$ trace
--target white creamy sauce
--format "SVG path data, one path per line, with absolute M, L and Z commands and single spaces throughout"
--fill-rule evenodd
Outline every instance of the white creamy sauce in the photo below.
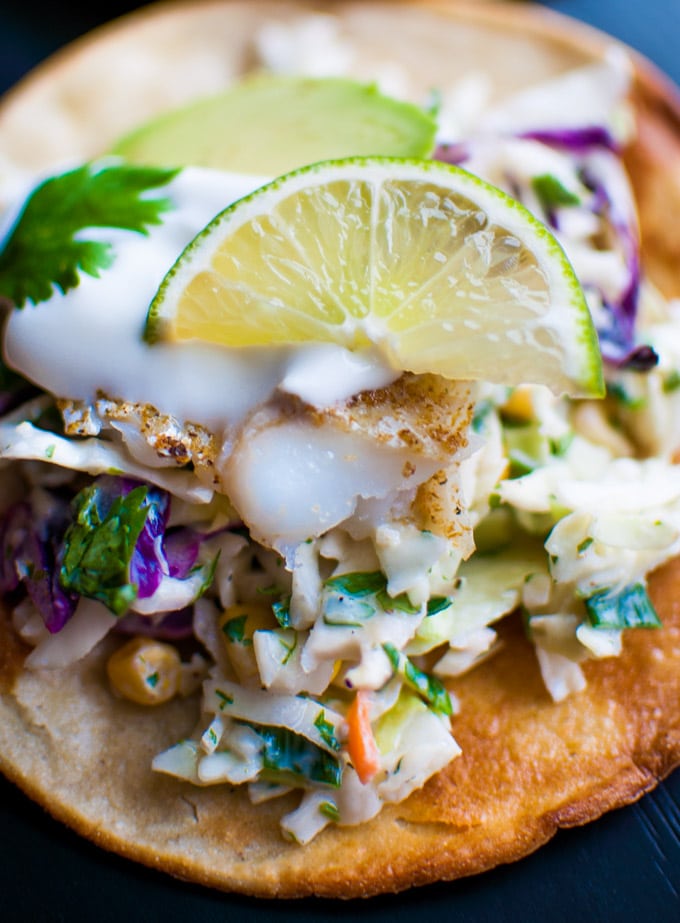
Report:
M 148 235 L 119 230 L 89 229 L 81 233 L 84 238 L 110 241 L 115 253 L 114 264 L 96 279 L 83 273 L 78 286 L 66 294 L 56 291 L 51 300 L 10 312 L 4 342 L 6 362 L 41 387 L 59 397 L 92 402 L 99 391 L 113 399 L 149 404 L 183 421 L 197 422 L 216 432 L 239 424 L 251 410 L 266 401 L 279 387 L 323 407 L 366 388 L 386 385 L 399 374 L 372 356 L 357 358 L 335 346 L 264 349 L 233 349 L 196 343 L 147 345 L 142 337 L 147 310 L 162 280 L 188 242 L 222 209 L 264 183 L 264 178 L 187 167 L 159 194 L 169 196 L 175 207 L 163 215 L 163 224 L 151 228 Z

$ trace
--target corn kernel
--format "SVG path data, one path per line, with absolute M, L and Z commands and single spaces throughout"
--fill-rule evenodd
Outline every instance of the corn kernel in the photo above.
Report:
M 258 669 L 253 647 L 253 635 L 256 630 L 274 628 L 278 627 L 271 605 L 266 603 L 246 603 L 232 605 L 226 608 L 218 622 L 231 664 L 240 681 L 244 682 L 258 675 Z
M 139 637 L 131 640 L 118 649 L 107 661 L 107 671 L 113 690 L 123 697 L 141 705 L 152 705 L 161 704 L 173 698 L 179 690 L 181 670 L 181 660 L 177 651 L 172 645 L 147 638 Z

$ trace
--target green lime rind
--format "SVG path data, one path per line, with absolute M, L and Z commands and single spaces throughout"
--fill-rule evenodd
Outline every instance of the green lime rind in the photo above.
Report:
M 426 157 L 433 151 L 437 126 L 435 119 L 418 106 L 383 95 L 375 85 L 344 78 L 258 75 L 244 80 L 219 95 L 204 98 L 152 120 L 118 141 L 111 152 L 133 163 L 207 167 L 265 177 L 282 175 L 304 164 L 356 155 L 381 155 L 403 157 Z
M 550 323 L 562 332 L 564 369 L 557 373 L 553 382 L 544 382 L 555 389 L 555 382 L 564 385 L 564 391 L 573 397 L 599 397 L 604 395 L 603 368 L 598 338 L 584 294 L 572 266 L 560 244 L 548 228 L 520 203 L 501 190 L 460 167 L 431 160 L 384 157 L 352 157 L 346 159 L 318 162 L 283 175 L 230 205 L 220 213 L 190 242 L 166 275 L 149 309 L 144 335 L 147 342 L 152 343 L 172 339 L 171 327 L 175 295 L 212 251 L 211 238 L 218 244 L 231 229 L 235 229 L 255 216 L 267 213 L 282 198 L 306 187 L 344 179 L 379 183 L 385 180 L 439 182 L 456 193 L 467 196 L 486 210 L 492 220 L 514 234 L 532 249 L 549 278 L 551 289 L 559 303 L 559 316 L 554 311 Z M 426 368 L 410 368 L 421 373 Z

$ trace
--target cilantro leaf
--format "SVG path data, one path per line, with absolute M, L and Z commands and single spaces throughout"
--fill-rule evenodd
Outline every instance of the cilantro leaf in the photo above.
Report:
M 337 788 L 341 785 L 342 763 L 335 757 L 307 739 L 285 728 L 260 725 L 244 722 L 254 730 L 262 740 L 263 779 L 294 786 L 304 785 L 308 781 Z
M 574 193 L 566 188 L 557 177 L 551 174 L 543 174 L 533 178 L 532 183 L 533 188 L 541 204 L 546 211 L 562 206 L 576 205 L 580 204 L 580 198 Z
M 388 579 L 379 571 L 372 572 L 356 572 L 340 575 L 326 580 L 324 586 L 329 589 L 338 591 L 356 597 L 360 597 L 376 593 L 386 588 Z
M 110 244 L 98 239 L 87 239 L 86 230 L 94 228 L 115 228 L 147 234 L 149 225 L 160 224 L 161 214 L 172 207 L 168 198 L 141 197 L 143 193 L 168 183 L 179 171 L 122 164 L 103 166 L 87 164 L 61 175 L 49 178 L 33 191 L 0 253 L 0 297 L 5 297 L 21 309 L 29 300 L 35 304 L 51 298 L 55 286 L 64 293 L 78 285 L 80 271 L 96 277 L 113 263 L 114 255 Z
M 453 706 L 448 692 L 443 684 L 436 678 L 427 674 L 414 665 L 407 656 L 398 650 L 393 644 L 386 642 L 382 646 L 395 672 L 400 675 L 407 685 L 417 693 L 434 711 L 446 716 L 451 716 L 453 712 Z
M 326 720 L 325 713 L 322 708 L 314 721 L 314 725 L 317 729 L 323 741 L 334 750 L 340 750 L 340 744 L 336 737 L 335 730 L 332 724 Z
M 74 499 L 75 520 L 69 527 L 64 537 L 64 551 L 59 581 L 63 588 L 100 601 L 116 615 L 123 616 L 137 596 L 138 587 L 129 581 L 130 565 L 137 540 L 144 526 L 150 508 L 147 503 L 148 488 L 144 486 L 137 487 L 124 496 L 116 497 L 108 509 L 102 509 L 102 492 L 95 484 L 81 491 Z
M 245 633 L 246 623 L 248 617 L 247 613 L 228 620 L 221 628 L 230 643 L 239 643 L 245 646 L 252 646 L 252 639 L 248 638 Z
M 589 623 L 592 627 L 610 629 L 643 628 L 659 628 L 662 624 L 644 586 L 638 582 L 618 592 L 601 591 L 584 600 Z

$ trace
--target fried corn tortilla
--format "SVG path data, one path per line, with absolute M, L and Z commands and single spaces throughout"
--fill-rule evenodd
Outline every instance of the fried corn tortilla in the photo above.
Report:
M 114 642 L 108 639 L 83 661 L 63 671 L 27 672 L 21 666 L 28 651 L 5 619 L 0 628 L 0 770 L 55 816 L 101 846 L 176 876 L 216 888 L 265 897 L 319 896 L 341 898 L 373 895 L 473 874 L 523 857 L 548 840 L 558 828 L 583 824 L 648 792 L 680 762 L 680 564 L 672 562 L 650 577 L 650 593 L 665 627 L 657 631 L 627 631 L 622 656 L 585 664 L 587 688 L 555 704 L 545 690 L 532 645 L 526 640 L 519 617 L 505 620 L 501 628 L 504 645 L 498 654 L 451 684 L 462 706 L 452 725 L 463 754 L 401 804 L 385 806 L 377 818 L 356 827 L 330 827 L 304 848 L 284 841 L 279 830 L 280 816 L 293 807 L 288 797 L 256 807 L 229 785 L 200 788 L 151 772 L 152 757 L 194 729 L 198 707 L 193 697 L 147 710 L 111 695 L 104 664 Z M 221 88 L 252 66 L 252 35 L 267 17 L 287 21 L 315 7 L 297 3 L 206 2 L 156 5 L 113 23 L 60 52 L 9 94 L 0 110 L 0 172 L 46 169 L 94 156 L 125 131 L 163 109 Z M 452 80 L 483 62 L 495 74 L 500 95 L 598 57 L 607 43 L 603 36 L 526 4 L 329 3 L 358 52 L 357 76 L 369 75 L 378 62 L 399 59 L 427 87 Z M 634 99 L 639 131 L 626 156 L 639 203 L 645 266 L 665 295 L 680 294 L 678 241 L 667 233 L 667 217 L 680 203 L 680 107 L 669 84 L 635 55 Z

